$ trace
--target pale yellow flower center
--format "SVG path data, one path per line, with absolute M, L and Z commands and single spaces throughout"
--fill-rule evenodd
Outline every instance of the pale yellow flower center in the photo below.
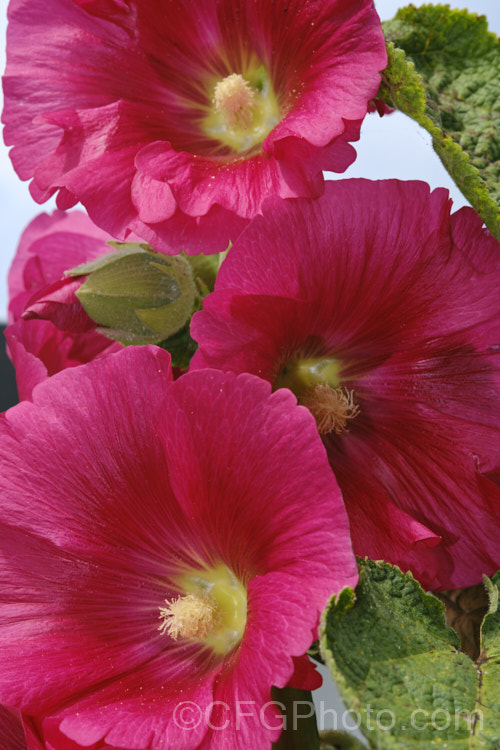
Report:
M 219 80 L 212 78 L 206 81 L 206 88 L 210 105 L 200 123 L 201 128 L 205 135 L 229 149 L 235 154 L 247 154 L 259 151 L 264 140 L 271 131 L 279 122 L 282 114 L 269 76 L 264 66 L 253 57 L 240 72 L 233 72 Z
M 216 112 L 223 114 L 228 127 L 235 128 L 248 129 L 251 125 L 254 117 L 253 112 L 256 101 L 256 93 L 242 75 L 233 73 L 217 83 L 215 87 L 213 101 Z
M 202 641 L 209 633 L 213 632 L 222 619 L 217 602 L 214 598 L 208 595 L 189 594 L 166 603 L 165 607 L 160 607 L 160 617 L 162 621 L 158 629 L 163 633 L 168 633 L 175 641 L 182 637 Z
M 167 600 L 159 609 L 160 624 L 158 628 L 162 634 L 168 634 L 174 641 L 184 638 L 203 643 L 217 654 L 225 655 L 237 645 L 243 636 L 247 618 L 247 604 L 246 587 L 232 572 L 227 566 L 221 564 L 216 567 L 189 571 L 178 578 L 176 582 L 178 587 L 185 594 Z
M 306 406 L 314 416 L 320 434 L 334 433 L 339 435 L 345 432 L 349 432 L 348 425 L 360 412 L 360 406 L 354 401 L 355 391 L 347 389 L 342 383 L 343 363 L 334 357 L 306 357 L 300 352 L 288 360 L 277 376 L 275 383 L 275 388 L 286 387 L 293 391 L 297 397 L 299 404 Z

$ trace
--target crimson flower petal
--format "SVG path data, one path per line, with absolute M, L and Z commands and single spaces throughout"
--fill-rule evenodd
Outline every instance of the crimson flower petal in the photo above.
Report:
M 31 179 L 31 194 L 41 203 L 57 191 L 59 208 L 67 208 L 81 201 L 97 225 L 124 241 L 132 230 L 164 253 L 224 251 L 269 197 L 319 196 L 323 190 L 322 170 L 344 171 L 356 156 L 350 142 L 358 139 L 361 123 L 380 85 L 380 73 L 388 63 L 382 30 L 371 0 L 168 0 L 54 0 L 48 19 L 44 0 L 10 0 L 4 113 L 5 135 L 15 169 L 22 179 Z M 234 76 L 241 100 L 232 98 L 226 82 Z
M 18 707 L 25 714 L 43 718 L 42 729 L 86 747 L 149 750 L 233 747 L 270 747 L 280 729 L 260 722 L 260 711 L 270 704 L 271 685 L 284 686 L 291 680 L 309 686 L 310 670 L 297 669 L 297 661 L 316 637 L 320 613 L 331 593 L 356 584 L 357 572 L 344 505 L 311 416 L 286 389 L 273 393 L 267 382 L 246 373 L 237 377 L 213 369 L 190 373 L 172 382 L 169 353 L 155 347 L 129 347 L 95 362 L 58 373 L 33 389 L 33 402 L 25 401 L 5 413 L 0 421 L 0 573 L 2 592 L 0 607 L 0 702 Z M 158 625 L 163 607 L 188 588 L 189 581 L 218 581 L 223 569 L 243 592 L 246 611 L 242 620 L 242 604 L 222 604 L 221 616 L 235 617 L 234 633 L 222 649 L 183 634 L 177 641 Z M 179 722 L 184 700 L 196 709 L 199 720 L 187 727 Z M 239 732 L 240 707 L 249 703 L 255 708 Z M 218 709 L 229 722 L 224 732 L 213 730 Z M 217 634 L 218 620 L 208 632 Z
M 450 216 L 450 201 L 444 188 L 430 193 L 427 184 L 414 182 L 352 180 L 327 184 L 326 194 L 316 201 L 269 202 L 231 249 L 220 270 L 214 293 L 204 300 L 204 310 L 194 315 L 191 333 L 200 344 L 191 368 L 208 367 L 258 374 L 275 385 L 291 362 L 312 358 L 331 361 L 337 373 L 331 382 L 353 394 L 357 411 L 347 424 L 324 435 L 324 442 L 348 509 L 355 552 L 411 569 L 426 586 L 452 588 L 472 584 L 499 568 L 500 498 L 497 485 L 478 483 L 478 475 L 494 472 L 500 464 L 499 437 L 500 420 L 499 353 L 500 325 L 500 248 L 471 209 L 465 208 Z
M 15 366 L 18 391 L 21 399 L 29 399 L 34 387 L 46 378 L 67 367 L 74 367 L 120 349 L 121 345 L 96 332 L 95 325 L 85 313 L 72 292 L 82 283 L 63 276 L 68 269 L 96 259 L 110 252 L 110 235 L 94 225 L 84 213 L 76 211 L 67 214 L 56 210 L 52 215 L 42 214 L 35 218 L 23 232 L 9 274 L 9 325 L 5 331 L 8 352 Z M 38 320 L 38 316 L 51 319 Z

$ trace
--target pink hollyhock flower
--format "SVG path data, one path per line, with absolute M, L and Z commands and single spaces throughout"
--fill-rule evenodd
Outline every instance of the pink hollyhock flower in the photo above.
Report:
M 350 180 L 328 184 L 326 194 L 317 201 L 271 202 L 234 245 L 222 266 L 213 294 L 205 298 L 204 309 L 192 318 L 192 335 L 200 344 L 191 367 L 215 366 L 227 371 L 256 373 L 277 387 L 288 386 L 314 414 L 348 510 L 355 552 L 410 568 L 428 587 L 457 587 L 477 583 L 483 573 L 492 574 L 500 565 L 500 490 L 488 475 L 499 465 L 500 394 L 498 385 L 500 325 L 500 248 L 471 209 L 465 208 L 452 215 L 447 191 L 416 182 Z
M 0 701 L 30 715 L 45 716 L 44 724 L 84 747 L 148 750 L 211 748 L 269 748 L 280 732 L 279 712 L 270 699 L 271 686 L 317 687 L 317 676 L 304 654 L 317 634 L 318 618 L 330 594 L 358 580 L 345 511 L 312 417 L 286 389 L 272 394 L 269 384 L 253 376 L 207 371 L 191 373 L 171 382 L 170 356 L 158 347 L 131 347 L 80 368 L 65 370 L 35 387 L 32 399 L 10 409 L 0 421 L 0 565 L 2 594 L 0 606 Z
M 344 171 L 356 156 L 348 141 L 357 140 L 369 101 L 377 94 L 381 72 L 387 63 L 384 37 L 372 0 L 134 0 L 52 0 L 49 15 L 44 0 L 10 0 L 4 116 L 6 144 L 14 146 L 10 154 L 20 179 L 32 179 L 31 195 L 40 203 L 57 191 L 60 209 L 82 202 L 94 222 L 123 241 L 131 230 L 165 253 L 222 251 L 259 211 L 265 197 L 317 197 L 324 189 L 322 170 Z
M 67 214 L 57 210 L 52 215 L 42 214 L 30 223 L 22 235 L 9 275 L 9 325 L 5 332 L 9 354 L 15 366 L 20 399 L 29 399 L 34 386 L 49 376 L 67 367 L 73 367 L 121 348 L 121 345 L 96 332 L 95 325 L 86 315 L 74 294 L 74 289 L 81 283 L 70 279 L 62 281 L 64 273 L 67 269 L 95 259 L 112 251 L 107 242 L 112 238 L 96 227 L 84 213 L 75 211 Z M 65 294 L 62 304 L 52 304 L 63 313 L 54 312 L 54 318 L 71 317 L 70 330 L 65 330 L 48 320 L 23 320 L 22 316 L 33 297 L 54 296 L 55 287 L 61 287 Z M 75 330 L 74 319 L 82 324 Z

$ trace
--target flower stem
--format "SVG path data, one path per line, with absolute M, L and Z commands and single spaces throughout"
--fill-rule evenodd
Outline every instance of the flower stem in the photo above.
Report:
M 320 750 L 319 737 L 314 706 L 312 699 L 311 692 L 288 687 L 281 689 L 273 687 L 271 693 L 272 699 L 277 702 L 283 714 L 284 720 L 284 728 L 277 742 L 272 745 L 274 750 Z
M 366 746 L 361 743 L 357 738 L 352 735 L 342 731 L 327 730 L 320 733 L 320 750 L 366 750 Z

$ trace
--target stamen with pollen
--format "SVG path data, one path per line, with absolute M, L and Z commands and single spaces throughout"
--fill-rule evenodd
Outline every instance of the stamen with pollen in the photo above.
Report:
M 231 128 L 237 128 L 246 129 L 251 126 L 253 119 L 253 110 L 256 101 L 255 92 L 241 74 L 237 74 L 233 73 L 217 83 L 214 90 L 214 96 L 213 101 L 216 111 L 224 115 L 227 126 Z
M 333 431 L 338 435 L 344 432 L 348 432 L 347 423 L 358 415 L 360 410 L 358 405 L 354 401 L 354 390 L 350 391 L 344 387 L 334 388 L 325 383 L 314 385 L 299 401 L 310 410 L 316 420 L 319 434 L 327 434 Z
M 158 628 L 161 633 L 168 633 L 175 641 L 182 637 L 201 641 L 217 627 L 221 620 L 221 616 L 217 602 L 211 595 L 191 593 L 171 601 L 166 601 L 166 606 L 160 608 L 160 618 L 162 622 Z

